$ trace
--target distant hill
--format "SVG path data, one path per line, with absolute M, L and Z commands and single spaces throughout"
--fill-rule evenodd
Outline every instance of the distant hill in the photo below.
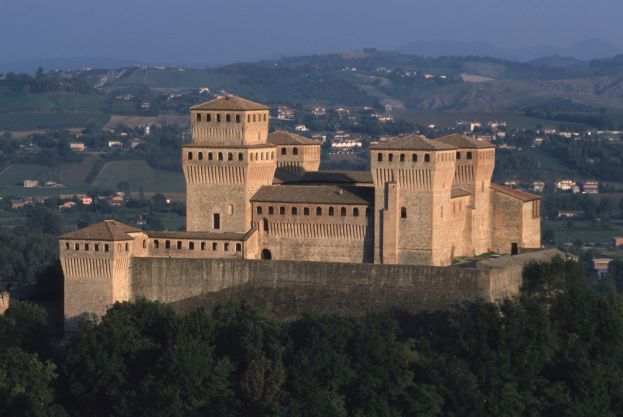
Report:
M 35 73 L 38 67 L 42 67 L 46 70 L 74 70 L 86 67 L 106 69 L 107 68 L 119 68 L 132 66 L 137 63 L 132 61 L 106 57 L 67 57 L 63 58 L 46 58 L 6 62 L 0 62 L 0 73 L 14 72 L 17 73 Z

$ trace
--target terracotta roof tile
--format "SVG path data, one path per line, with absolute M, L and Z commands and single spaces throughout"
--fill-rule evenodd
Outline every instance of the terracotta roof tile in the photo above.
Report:
M 456 198 L 466 196 L 470 196 L 471 194 L 471 192 L 461 187 L 453 187 L 451 190 L 451 198 Z
M 252 202 L 273 202 L 290 203 L 323 204 L 368 205 L 373 204 L 374 198 L 374 187 L 360 187 L 328 185 L 276 185 L 274 186 L 264 186 L 259 189 L 251 199 Z
M 497 184 L 491 183 L 490 186 L 494 191 L 499 192 L 506 195 L 524 202 L 530 202 L 528 201 L 538 200 L 542 198 L 541 196 L 513 189 Z
M 372 147 L 373 150 L 424 150 L 435 151 L 457 149 L 457 147 L 436 140 L 432 140 L 419 135 L 412 135 L 377 144 Z
M 268 143 L 275 145 L 315 145 L 319 146 L 321 145 L 320 141 L 304 137 L 290 132 L 284 131 L 276 131 L 268 135 Z
M 191 232 L 187 231 L 151 231 L 147 232 L 150 238 L 167 239 L 167 238 L 174 239 L 186 239 L 209 240 L 229 240 L 240 241 L 244 239 L 245 235 L 244 233 L 240 233 L 224 232 L 220 233 L 214 232 L 207 232 L 195 231 Z
M 437 140 L 444 143 L 457 147 L 457 148 L 474 149 L 495 148 L 495 145 L 482 141 L 477 140 L 473 138 L 464 135 L 458 134 L 452 134 L 438 139 Z
M 269 107 L 237 96 L 227 95 L 215 99 L 189 108 L 192 110 L 219 110 L 242 111 L 267 110 L 269 109 Z
M 90 240 L 112 241 L 119 240 L 130 240 L 134 239 L 127 233 L 140 232 L 141 230 L 114 220 L 105 220 L 105 221 L 91 225 L 81 229 L 67 233 L 59 237 L 61 239 Z

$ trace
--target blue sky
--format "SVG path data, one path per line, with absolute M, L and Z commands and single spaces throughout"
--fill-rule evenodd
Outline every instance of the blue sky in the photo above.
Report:
M 441 39 L 490 42 L 505 47 L 523 47 L 543 44 L 566 45 L 588 38 L 599 38 L 621 46 L 623 42 L 623 2 L 619 0 L 394 0 L 370 1 L 318 0 L 314 1 L 256 0 L 222 1 L 202 0 L 0 0 L 0 62 L 40 58 L 89 56 L 103 56 L 152 63 L 191 63 L 214 64 L 280 56 L 357 49 L 367 46 L 394 49 L 411 41 Z

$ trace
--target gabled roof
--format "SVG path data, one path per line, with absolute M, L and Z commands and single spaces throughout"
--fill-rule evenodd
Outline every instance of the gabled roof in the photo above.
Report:
M 290 132 L 284 131 L 276 131 L 268 135 L 268 143 L 275 145 L 321 145 L 320 141 L 315 140 L 304 137 Z
M 524 202 L 526 202 L 543 199 L 541 196 L 521 191 L 513 189 L 497 184 L 491 183 L 490 188 L 496 192 L 499 192 L 508 196 Z
M 456 133 L 437 139 L 439 141 L 456 147 L 462 149 L 474 149 L 495 148 L 495 145 L 482 141 L 480 141 L 470 137 Z
M 237 96 L 230 95 L 226 95 L 204 103 L 191 107 L 190 110 L 214 110 L 237 111 L 269 110 L 269 107 Z
M 105 220 L 105 221 L 91 225 L 75 231 L 67 233 L 59 237 L 61 239 L 90 240 L 112 241 L 121 240 L 130 240 L 134 239 L 127 233 L 140 232 L 141 230 L 114 220 Z
M 377 144 L 371 148 L 375 150 L 419 150 L 436 151 L 457 149 L 458 147 L 435 140 L 428 139 L 420 135 L 412 135 Z
M 321 204 L 368 205 L 373 204 L 374 198 L 374 187 L 339 186 L 331 185 L 277 185 L 275 186 L 264 186 L 259 189 L 251 199 L 252 202 L 269 202 L 290 203 Z

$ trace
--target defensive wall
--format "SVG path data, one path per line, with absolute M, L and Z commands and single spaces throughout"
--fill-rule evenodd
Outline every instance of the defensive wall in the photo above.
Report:
M 305 312 L 348 314 L 357 314 L 376 309 L 397 308 L 413 311 L 441 309 L 461 302 L 479 299 L 494 302 L 519 294 L 524 266 L 532 261 L 546 261 L 562 253 L 556 250 L 544 250 L 517 255 L 484 260 L 461 266 L 443 267 L 398 265 L 249 260 L 241 259 L 184 259 L 149 257 L 136 257 L 131 260 L 130 291 L 133 298 L 142 297 L 174 305 L 180 312 L 200 306 L 212 307 L 231 298 L 248 303 L 282 319 L 291 319 Z

